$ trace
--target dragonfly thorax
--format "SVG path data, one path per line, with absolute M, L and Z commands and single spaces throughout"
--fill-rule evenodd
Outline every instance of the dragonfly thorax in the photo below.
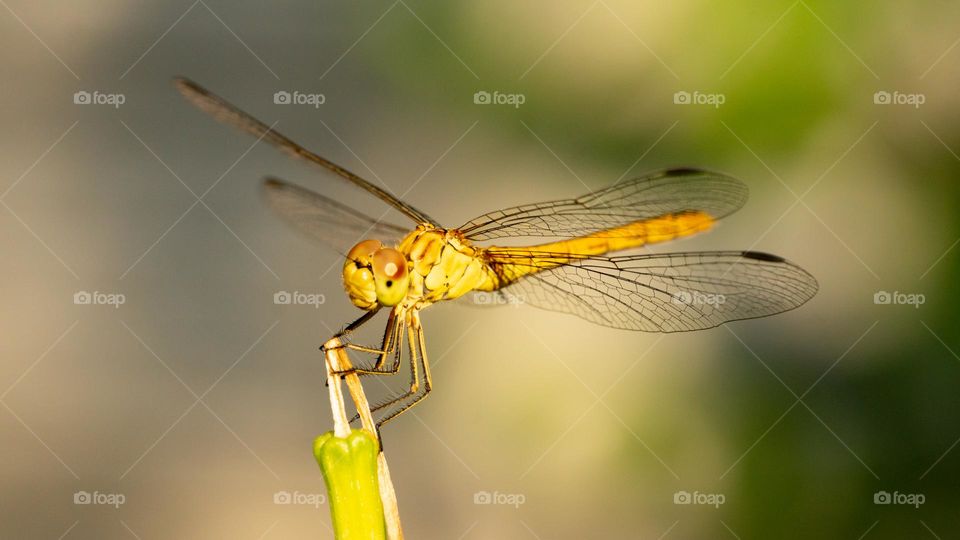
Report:
M 413 306 L 422 307 L 444 300 L 453 300 L 475 290 L 486 291 L 491 290 L 493 279 L 483 257 L 482 249 L 472 246 L 459 231 L 436 228 L 419 227 L 399 243 L 398 249 L 405 254 L 410 266 L 410 278 L 408 300 Z
M 409 271 L 406 257 L 395 249 L 384 247 L 379 240 L 365 240 L 354 246 L 348 254 L 343 267 L 344 287 L 352 303 L 361 309 L 372 310 L 378 306 L 393 306 L 399 303 L 406 297 L 409 286 Z

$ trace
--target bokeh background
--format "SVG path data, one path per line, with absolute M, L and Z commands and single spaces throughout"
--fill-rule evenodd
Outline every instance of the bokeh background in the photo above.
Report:
M 437 388 L 424 404 L 383 431 L 408 538 L 957 538 L 960 498 L 960 334 L 957 330 L 960 142 L 960 6 L 946 2 L 630 2 L 622 0 L 331 3 L 312 1 L 35 2 L 4 0 L 0 9 L 2 140 L 0 411 L 0 537 L 17 538 L 331 538 L 327 505 L 276 504 L 277 493 L 308 503 L 325 492 L 309 443 L 332 426 L 318 345 L 357 314 L 339 288 L 339 255 L 288 230 L 261 202 L 257 184 L 270 173 L 381 214 L 379 204 L 207 118 L 182 100 L 170 83 L 176 74 L 192 77 L 312 148 L 390 189 L 452 227 L 493 208 L 581 194 L 646 170 L 683 165 L 720 169 L 745 180 L 753 193 L 746 207 L 711 233 L 661 249 L 758 249 L 783 255 L 808 269 L 821 283 L 819 295 L 796 312 L 701 332 L 666 336 L 616 331 L 528 307 L 479 309 L 443 304 L 423 313 Z M 276 91 L 324 94 L 321 106 L 273 104 Z M 275 305 L 277 291 L 323 295 L 323 305 Z M 124 295 L 120 306 L 74 304 L 80 291 Z M 521 106 L 473 103 L 477 91 L 523 95 Z M 79 91 L 123 95 L 123 105 L 75 104 Z M 74 503 L 85 494 L 123 500 L 119 506 Z M 522 504 L 475 504 L 485 491 Z M 923 304 L 876 303 L 882 291 Z M 674 102 L 677 91 L 722 105 Z M 684 496 L 723 504 L 677 504 Z

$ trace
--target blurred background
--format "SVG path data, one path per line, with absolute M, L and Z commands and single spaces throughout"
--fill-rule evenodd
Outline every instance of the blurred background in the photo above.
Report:
M 810 303 L 790 313 L 694 333 L 659 335 L 612 330 L 529 307 L 483 309 L 441 304 L 423 313 L 436 390 L 422 405 L 385 428 L 384 437 L 408 538 L 957 538 L 960 498 L 960 333 L 957 329 L 960 142 L 960 6 L 941 1 L 922 4 L 804 1 L 743 2 L 580 0 L 545 2 L 226 2 L 35 2 L 4 0 L 0 12 L 2 132 L 0 366 L 1 536 L 12 538 L 332 538 L 322 479 L 310 451 L 312 438 L 332 427 L 318 345 L 357 315 L 340 288 L 340 255 L 289 230 L 261 202 L 258 183 L 269 173 L 381 215 L 378 202 L 215 122 L 186 103 L 171 86 L 172 76 L 189 76 L 330 159 L 380 183 L 451 227 L 499 207 L 572 196 L 665 166 L 699 166 L 729 172 L 750 186 L 749 204 L 711 233 L 656 250 L 753 249 L 781 254 L 816 275 L 822 288 Z M 313 304 L 275 305 L 278 291 L 315 296 Z M 274 103 L 276 92 L 287 92 L 301 103 Z M 399 391 L 404 377 L 384 381 Z M 370 393 L 387 391 L 370 379 Z

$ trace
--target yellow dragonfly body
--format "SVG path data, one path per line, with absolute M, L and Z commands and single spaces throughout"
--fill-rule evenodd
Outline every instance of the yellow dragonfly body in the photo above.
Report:
M 409 268 L 407 290 L 399 304 L 402 311 L 421 309 L 439 301 L 456 299 L 470 292 L 490 292 L 498 290 L 524 277 L 590 256 L 601 255 L 674 239 L 709 229 L 715 220 L 703 212 L 692 211 L 632 222 L 620 228 L 603 230 L 590 235 L 529 247 L 477 247 L 457 229 L 430 228 L 419 226 L 402 240 L 396 248 Z M 344 266 L 344 285 L 351 302 L 361 309 L 373 309 L 379 304 L 373 275 L 363 275 L 364 266 L 348 256 Z M 381 244 L 376 241 L 368 255 L 372 255 Z
M 316 192 L 273 178 L 264 181 L 264 196 L 281 217 L 303 231 L 336 248 L 344 255 L 343 284 L 351 303 L 366 312 L 336 335 L 338 346 L 376 355 L 373 365 L 352 369 L 359 374 L 391 374 L 399 372 L 405 344 L 409 354 L 410 382 L 408 391 L 373 408 L 379 414 L 378 427 L 418 403 L 433 387 L 419 312 L 436 302 L 462 300 L 488 304 L 519 303 L 571 314 L 608 327 L 655 332 L 689 331 L 714 327 L 729 321 L 768 316 L 798 307 L 816 294 L 817 282 L 808 272 L 778 256 L 750 251 L 613 254 L 710 230 L 718 220 L 738 210 L 747 199 L 746 185 L 722 173 L 688 168 L 657 171 L 579 197 L 507 208 L 482 215 L 456 228 L 443 228 L 429 216 L 349 171 L 309 151 L 219 97 L 188 80 L 177 79 L 177 88 L 192 102 L 221 121 L 227 122 L 374 195 L 412 220 L 410 227 L 385 223 Z M 388 313 L 383 340 L 378 346 L 363 346 L 344 339 L 385 307 Z M 527 238 L 541 240 L 526 246 L 496 245 L 497 239 Z

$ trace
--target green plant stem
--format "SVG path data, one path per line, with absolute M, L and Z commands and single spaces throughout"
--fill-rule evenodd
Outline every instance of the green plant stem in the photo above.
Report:
M 323 473 L 328 492 L 335 540 L 386 540 L 386 532 L 378 478 L 378 463 L 379 445 L 375 437 L 365 430 L 355 429 L 345 438 L 338 437 L 331 431 L 316 438 L 314 442 L 314 454 Z

